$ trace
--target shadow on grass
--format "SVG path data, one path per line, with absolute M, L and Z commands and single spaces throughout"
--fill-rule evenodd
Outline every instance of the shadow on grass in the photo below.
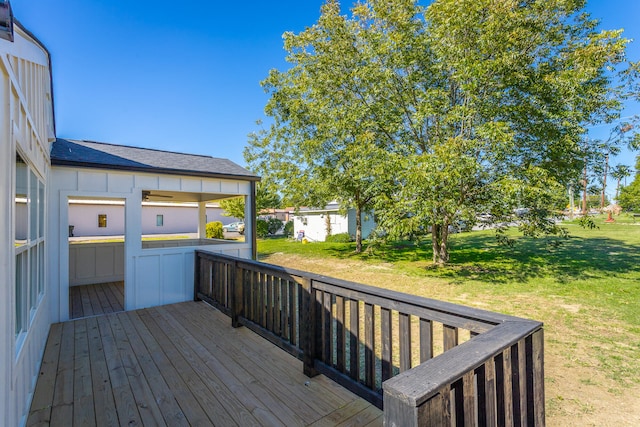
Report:
M 552 277 L 560 283 L 565 283 L 573 280 L 577 277 L 588 277 L 591 273 L 603 278 L 608 275 L 640 270 L 640 251 L 636 245 L 630 245 L 619 240 L 603 237 L 591 237 L 587 238 L 573 236 L 565 240 L 557 247 L 551 247 L 549 239 L 516 238 L 513 247 L 506 247 L 498 244 L 493 234 L 465 234 L 453 236 L 450 242 L 450 262 L 447 266 L 438 268 L 431 264 L 432 254 L 431 243 L 427 241 L 420 244 L 409 242 L 400 242 L 384 245 L 369 253 L 355 254 L 355 244 L 327 244 L 321 248 L 322 255 L 340 259 L 351 259 L 378 262 L 386 262 L 395 264 L 406 270 L 422 275 L 442 277 L 455 282 L 466 280 L 480 279 L 498 284 L 516 281 L 523 281 L 540 277 Z

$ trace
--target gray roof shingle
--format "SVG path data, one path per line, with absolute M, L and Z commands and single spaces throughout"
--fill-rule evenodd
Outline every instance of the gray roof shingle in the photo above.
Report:
M 209 156 L 188 154 L 89 141 L 57 138 L 51 149 L 51 165 L 123 170 L 180 175 L 251 180 L 259 180 L 258 176 L 229 160 Z

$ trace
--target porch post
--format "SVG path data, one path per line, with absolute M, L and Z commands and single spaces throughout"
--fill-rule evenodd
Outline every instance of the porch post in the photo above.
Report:
M 306 277 L 301 277 L 296 280 L 299 284 L 299 292 L 301 292 L 300 325 L 300 346 L 303 352 L 303 371 L 306 376 L 313 377 L 320 373 L 314 368 L 318 350 L 317 341 L 319 331 L 317 327 L 318 311 L 316 298 L 311 279 Z
M 197 228 L 198 235 L 198 239 L 204 239 L 207 237 L 206 234 L 206 202 L 198 202 L 198 230 Z
M 249 205 L 249 210 L 245 209 L 245 233 L 246 239 L 250 239 L 251 247 L 251 255 L 253 260 L 257 260 L 256 218 L 257 217 L 256 206 L 256 182 L 251 180 L 250 185 L 250 196 L 248 199 L 249 203 L 245 205 Z

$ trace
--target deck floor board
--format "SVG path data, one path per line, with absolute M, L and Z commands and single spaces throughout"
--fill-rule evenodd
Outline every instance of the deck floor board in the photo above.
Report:
M 124 311 L 124 282 L 114 282 L 76 286 L 69 287 L 69 315 L 71 319 L 75 319 L 103 314 Z
M 302 362 L 245 328 L 233 329 L 227 316 L 202 302 L 188 302 L 128 312 L 117 312 L 78 319 L 52 326 L 27 425 L 75 426 L 96 425 L 183 425 L 260 425 L 283 426 L 326 425 L 382 425 L 382 412 L 323 376 L 308 378 L 302 374 Z M 94 292 L 107 294 L 108 290 L 103 288 Z

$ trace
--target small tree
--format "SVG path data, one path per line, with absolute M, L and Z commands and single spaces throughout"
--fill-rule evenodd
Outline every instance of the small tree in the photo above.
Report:
M 244 220 L 245 214 L 245 200 L 243 196 L 226 199 L 224 199 L 219 202 L 220 206 L 224 211 L 222 215 L 239 219 Z
M 269 233 L 269 228 L 268 221 L 261 219 L 257 219 L 256 222 L 256 232 L 258 237 L 263 238 L 267 237 Z
M 268 209 L 274 209 L 280 207 L 281 201 L 277 193 L 267 186 L 262 183 L 258 183 L 256 191 L 256 209 L 258 214 L 262 211 Z M 222 215 L 237 218 L 244 220 L 245 214 L 245 197 L 232 197 L 234 198 L 224 199 L 220 201 L 221 208 L 225 211 Z
M 209 238 L 218 239 L 222 239 L 224 238 L 223 227 L 222 229 L 223 225 L 222 222 L 216 221 L 212 222 L 210 222 L 206 224 L 206 237 Z

